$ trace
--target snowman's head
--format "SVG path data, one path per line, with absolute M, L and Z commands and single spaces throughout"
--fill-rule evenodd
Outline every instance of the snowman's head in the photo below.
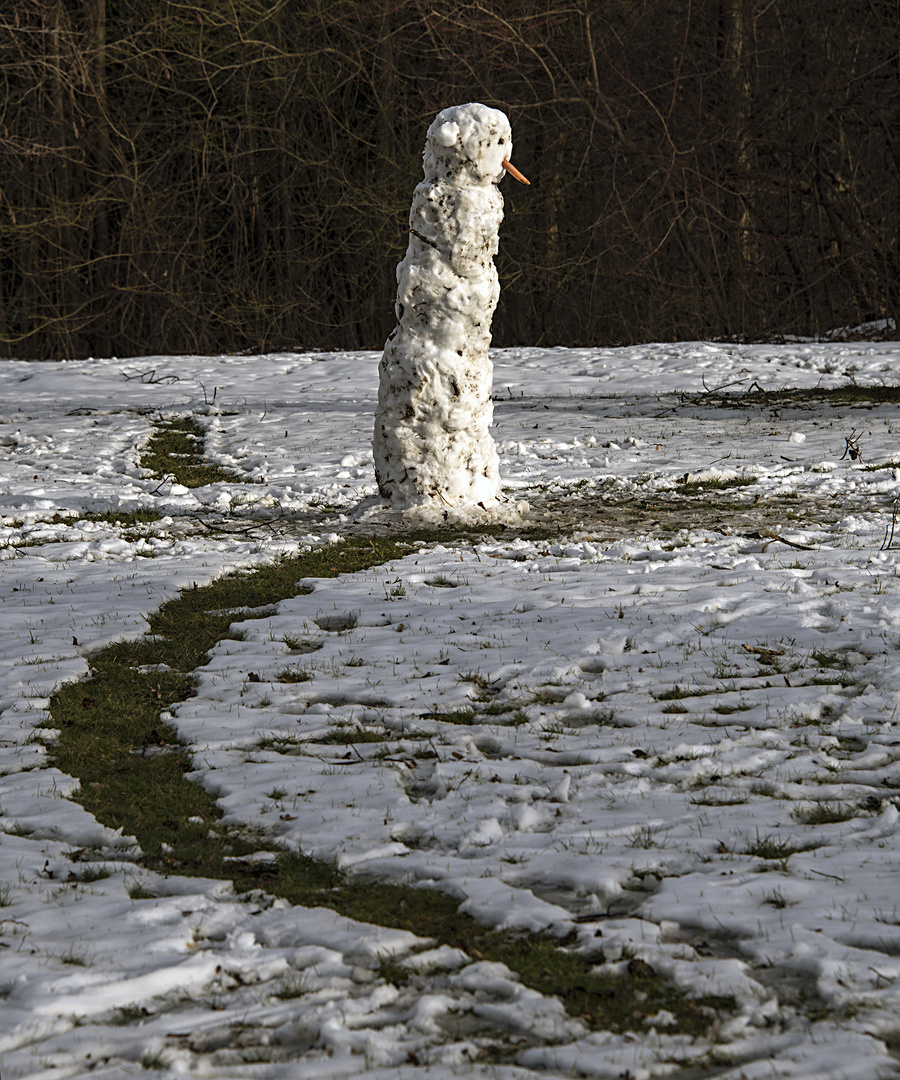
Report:
M 444 180 L 485 185 L 499 182 L 504 172 L 503 161 L 512 155 L 511 129 L 507 116 L 502 112 L 479 103 L 471 103 L 443 109 L 428 128 L 424 157 L 425 180 Z

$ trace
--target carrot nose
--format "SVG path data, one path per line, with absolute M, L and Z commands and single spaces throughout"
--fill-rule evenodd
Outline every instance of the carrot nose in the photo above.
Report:
M 501 163 L 502 167 L 515 178 L 524 184 L 530 186 L 530 181 L 514 166 L 505 158 Z

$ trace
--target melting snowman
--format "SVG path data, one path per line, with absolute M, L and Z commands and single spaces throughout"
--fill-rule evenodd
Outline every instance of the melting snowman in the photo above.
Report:
M 476 102 L 442 110 L 428 129 L 424 155 L 424 180 L 416 187 L 411 208 L 408 250 L 397 271 L 396 327 L 387 340 L 381 363 L 373 449 L 379 491 L 396 510 L 413 511 L 420 517 L 476 521 L 515 519 L 526 506 L 506 504 L 501 497 L 498 456 L 490 431 L 492 412 L 491 320 L 501 291 L 493 259 L 498 249 L 498 232 L 503 216 L 503 201 L 498 185 L 506 170 L 526 185 L 530 182 L 508 162 L 512 152 L 511 127 L 505 114 Z

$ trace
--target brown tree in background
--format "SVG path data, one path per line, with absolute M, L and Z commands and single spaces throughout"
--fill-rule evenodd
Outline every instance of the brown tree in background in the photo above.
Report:
M 498 264 L 504 288 L 494 322 L 495 344 L 585 345 L 705 337 L 755 338 L 814 332 L 897 314 L 900 285 L 900 83 L 897 8 L 893 0 L 817 0 L 566 0 L 8 0 L 0 19 L 0 354 L 27 357 L 325 348 L 380 348 L 393 323 L 394 268 L 405 249 L 409 197 L 420 176 L 424 130 L 439 108 L 476 99 L 505 110 L 513 123 L 516 161 L 534 182 L 530 190 L 505 187 L 508 217 Z

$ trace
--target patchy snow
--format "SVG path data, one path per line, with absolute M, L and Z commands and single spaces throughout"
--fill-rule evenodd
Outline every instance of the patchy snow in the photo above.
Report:
M 594 1032 L 498 965 L 394 931 L 235 893 L 220 882 L 154 875 L 136 865 L 133 839 L 109 831 L 68 798 L 77 784 L 48 765 L 48 697 L 57 684 L 87 674 L 90 650 L 143 629 L 145 617 L 183 586 L 339 536 L 360 504 L 376 498 L 370 436 L 378 353 L 149 358 L 56 364 L 0 362 L 0 987 L 3 1078 L 136 1074 L 289 1077 L 408 1077 L 667 1076 L 682 1062 L 728 1077 L 868 1078 L 897 1075 L 900 1040 L 900 726 L 900 553 L 888 544 L 899 486 L 896 406 L 732 410 L 715 390 L 893 383 L 900 345 L 799 342 L 781 346 L 678 343 L 611 349 L 495 350 L 495 427 L 503 486 L 516 498 L 561 500 L 571 516 L 556 540 L 495 539 L 433 547 L 365 573 L 321 581 L 217 648 L 201 675 L 198 695 L 173 708 L 172 723 L 195 749 L 193 778 L 215 790 L 229 819 L 259 825 L 279 844 L 331 859 L 351 871 L 442 888 L 488 925 L 569 932 L 611 972 L 637 957 L 694 993 L 733 995 L 737 1011 L 704 1039 L 687 1040 L 664 1009 L 617 1036 Z M 136 463 L 155 416 L 191 412 L 207 427 L 206 454 L 246 480 L 191 490 L 148 477 Z M 777 527 L 766 530 L 714 508 L 666 533 L 652 511 L 686 484 L 747 508 L 778 507 Z M 131 532 L 78 514 L 142 508 L 160 511 L 163 520 Z M 385 956 L 415 972 L 410 988 L 387 985 L 376 969 Z M 612 528 L 614 506 L 647 504 L 640 529 Z M 101 859 L 108 878 L 78 882 L 83 848 Z M 500 1031 L 508 1065 L 477 1064 Z M 384 741 L 334 745 L 334 734 L 382 733 Z M 283 639 L 302 635 L 322 646 L 296 657 Z M 299 663 L 312 678 L 285 685 L 278 671 Z

